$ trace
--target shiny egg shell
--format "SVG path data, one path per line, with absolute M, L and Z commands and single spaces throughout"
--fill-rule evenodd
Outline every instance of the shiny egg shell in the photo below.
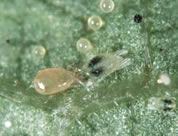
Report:
M 100 3 L 100 9 L 105 13 L 109 13 L 113 11 L 114 9 L 114 5 L 115 5 L 113 1 L 114 0 L 101 0 Z
M 100 29 L 104 24 L 104 23 L 100 16 L 92 16 L 88 18 L 88 27 L 93 30 L 96 31 Z
M 34 86 L 37 92 L 41 94 L 46 95 L 54 94 L 60 92 L 62 92 L 67 89 L 71 87 L 71 86 L 76 80 L 75 74 L 74 73 L 64 69 L 60 68 L 48 68 L 50 69 L 45 69 L 38 72 L 34 80 Z

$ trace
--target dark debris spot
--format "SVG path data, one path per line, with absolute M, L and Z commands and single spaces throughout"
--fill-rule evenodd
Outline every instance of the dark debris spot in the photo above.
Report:
M 142 21 L 142 16 L 138 14 L 137 13 L 134 17 L 134 21 L 137 23 L 141 23 Z
M 160 48 L 159 50 L 162 52 L 164 49 Z
M 10 43 L 10 40 L 8 39 L 6 39 L 6 43 Z
M 88 65 L 88 67 L 93 67 L 94 66 L 100 62 L 101 62 L 102 58 L 101 56 L 97 56 L 93 58 L 92 58 Z

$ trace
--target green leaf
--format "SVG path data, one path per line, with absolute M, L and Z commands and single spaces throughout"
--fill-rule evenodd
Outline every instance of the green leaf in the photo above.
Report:
M 1 0 L 0 9 L 0 99 L 1 104 L 0 109 L 0 136 L 66 136 L 70 135 L 75 136 L 117 136 L 121 135 L 128 136 L 135 136 L 139 135 L 152 136 L 160 135 L 173 136 L 177 135 L 177 110 L 175 106 L 177 103 L 178 93 L 178 87 L 177 83 L 178 79 L 178 23 L 177 19 L 178 11 L 178 1 L 160 0 L 138 0 L 134 1 L 128 0 L 113 0 L 115 4 L 115 9 L 110 13 L 106 14 L 101 11 L 99 7 L 99 0 L 12 0 Z M 71 71 L 76 68 L 82 68 L 82 66 L 87 64 L 86 59 L 76 50 L 76 43 L 82 37 L 87 38 L 95 48 L 96 54 L 105 53 L 113 53 L 119 50 L 124 49 L 128 50 L 128 54 L 123 57 L 132 59 L 131 65 L 113 73 L 108 76 L 88 92 L 85 87 L 78 85 L 71 88 L 66 91 L 66 96 L 59 93 L 54 96 L 44 96 L 37 93 L 33 87 L 33 80 L 38 71 L 42 69 L 54 67 L 60 67 Z M 87 23 L 88 18 L 93 15 L 100 16 L 104 22 L 104 26 L 99 31 L 93 31 L 88 28 Z M 172 103 L 172 110 L 167 111 L 158 106 L 154 110 L 149 107 L 151 98 L 156 98 L 157 101 L 167 99 L 171 99 Z M 172 83 L 168 86 L 156 83 L 160 74 L 167 73 Z M 46 51 L 45 57 L 36 55 L 34 50 L 40 46 L 44 47 Z M 142 16 L 142 21 L 139 23 L 134 22 L 134 16 L 138 14 Z

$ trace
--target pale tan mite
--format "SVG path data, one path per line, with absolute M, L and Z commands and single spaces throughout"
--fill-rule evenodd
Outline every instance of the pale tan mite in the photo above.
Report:
M 76 83 L 77 79 L 74 73 L 64 69 L 60 68 L 47 68 L 49 69 L 45 69 L 38 72 L 34 80 L 34 86 L 37 92 L 41 94 L 46 95 L 54 94 L 59 92 L 63 92 L 64 91 L 72 86 L 72 84 Z

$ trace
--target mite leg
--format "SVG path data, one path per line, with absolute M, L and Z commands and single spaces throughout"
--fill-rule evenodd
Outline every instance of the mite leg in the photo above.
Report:
M 130 63 L 132 63 L 130 58 L 125 58 L 127 59 L 124 59 L 120 62 L 119 63 L 118 69 L 121 69 L 126 67 L 130 65 L 132 64 Z
M 86 84 L 79 80 L 76 81 L 81 85 L 89 92 L 90 92 L 90 88 L 89 90 L 88 86 L 86 86 Z
M 120 50 L 118 50 L 115 52 L 116 56 L 119 56 L 128 54 L 128 50 L 124 49 Z

